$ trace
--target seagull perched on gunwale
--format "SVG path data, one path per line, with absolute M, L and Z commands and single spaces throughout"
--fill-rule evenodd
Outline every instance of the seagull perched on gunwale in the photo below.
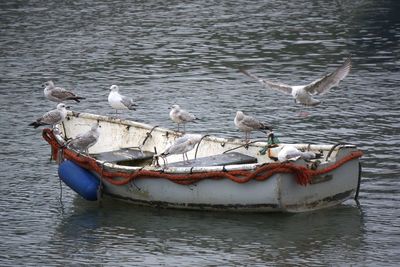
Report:
M 189 122 L 193 122 L 198 119 L 196 116 L 189 112 L 181 108 L 180 107 L 180 106 L 175 104 L 171 106 L 171 110 L 169 114 L 171 120 L 178 124 L 178 132 L 179 130 L 179 125 L 183 123 L 184 129 L 185 132 L 185 124 Z
M 54 125 L 60 123 L 64 121 L 67 115 L 67 111 L 66 108 L 70 108 L 63 103 L 58 103 L 57 108 L 46 113 L 35 121 L 35 122 L 30 123 L 29 126 L 33 126 L 34 128 L 38 128 L 39 126 L 46 125 Z
M 266 124 L 261 122 L 255 118 L 251 116 L 246 115 L 241 111 L 237 111 L 234 121 L 235 124 L 239 130 L 245 132 L 245 138 L 246 142 L 249 139 L 251 130 L 252 131 L 257 131 L 255 130 L 263 131 L 267 130 L 272 131 L 272 127 Z
M 73 100 L 77 102 L 81 102 L 79 101 L 86 98 L 78 96 L 72 92 L 60 87 L 55 87 L 54 82 L 50 80 L 41 85 L 44 87 L 44 94 L 46 98 L 54 102 L 56 102 L 60 103 L 69 100 Z
M 81 151 L 88 153 L 88 149 L 95 144 L 96 144 L 99 138 L 100 134 L 99 128 L 101 128 L 101 126 L 97 123 L 96 123 L 92 125 L 90 130 L 84 133 L 80 134 L 79 134 L 74 138 L 68 142 L 68 146 L 76 150 Z
M 295 102 L 307 106 L 317 106 L 321 102 L 313 97 L 313 95 L 325 94 L 333 87 L 338 86 L 340 82 L 348 75 L 351 69 L 352 65 L 351 58 L 347 58 L 343 64 L 333 72 L 330 73 L 321 78 L 318 79 L 307 85 L 291 86 L 283 83 L 275 82 L 270 81 L 259 78 L 255 75 L 250 73 L 243 69 L 238 69 L 243 73 L 251 78 L 256 80 L 266 87 L 273 90 L 280 91 L 284 93 L 289 94 L 294 98 Z
M 120 94 L 119 91 L 119 87 L 116 85 L 112 85 L 110 88 L 111 92 L 109 94 L 108 98 L 108 102 L 113 109 L 115 109 L 116 113 L 117 114 L 118 114 L 118 110 L 136 110 L 135 108 L 136 104 L 134 103 L 133 99 Z

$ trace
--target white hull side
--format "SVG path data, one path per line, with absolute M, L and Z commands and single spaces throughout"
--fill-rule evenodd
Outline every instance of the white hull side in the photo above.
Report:
M 337 205 L 354 196 L 357 188 L 358 178 L 358 160 L 353 160 L 324 176 L 331 177 L 330 180 L 304 186 L 298 185 L 293 176 L 289 174 L 277 174 L 264 181 L 257 181 L 253 180 L 243 184 L 236 183 L 227 179 L 217 180 L 204 180 L 191 185 L 180 185 L 165 179 L 145 178 L 138 179 L 123 186 L 117 186 L 104 182 L 104 193 L 116 198 L 142 205 L 183 209 L 212 210 L 230 210 L 260 212 L 282 211 L 291 212 L 301 212 L 319 209 Z
M 204 180 L 191 185 L 180 185 L 165 179 L 157 179 L 151 178 L 145 179 L 139 179 L 124 186 L 105 185 L 105 193 L 113 196 L 119 198 L 140 204 L 164 207 L 195 209 L 205 209 L 209 210 L 224 209 L 245 210 L 254 211 L 258 210 L 263 211 L 279 211 L 277 180 L 274 176 L 268 180 L 261 182 L 255 181 L 251 181 L 241 184 L 225 179 L 219 180 Z
M 281 175 L 280 182 L 280 186 L 281 190 L 280 194 L 281 198 L 282 209 L 291 212 L 299 212 L 324 208 L 339 204 L 348 199 L 353 198 L 357 190 L 359 170 L 358 164 L 358 160 L 353 160 L 325 175 L 321 175 L 321 179 L 329 179 L 329 180 L 318 183 L 305 186 L 299 186 L 291 176 L 287 174 Z

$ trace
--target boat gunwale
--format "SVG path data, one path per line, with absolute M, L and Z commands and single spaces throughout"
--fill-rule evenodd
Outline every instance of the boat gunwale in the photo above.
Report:
M 216 166 L 196 167 L 191 166 L 185 167 L 164 167 L 151 165 L 145 166 L 128 166 L 96 159 L 89 154 L 84 156 L 91 158 L 104 167 L 116 170 L 121 170 L 129 172 L 141 170 L 145 170 L 173 174 L 183 174 L 209 172 L 232 171 L 243 170 L 252 171 L 264 165 L 274 163 L 272 162 L 262 162 L 243 164 L 221 165 Z M 150 130 L 155 127 L 147 124 L 125 119 L 114 118 L 106 116 L 88 113 L 83 113 L 68 111 L 68 116 L 79 118 L 92 119 L 97 121 L 101 121 L 146 129 Z M 230 139 L 221 137 L 211 136 L 204 137 L 207 141 L 240 145 L 246 144 L 246 142 L 235 138 Z M 65 144 L 64 137 L 61 135 L 65 133 L 57 130 L 54 134 L 59 144 L 61 145 Z M 167 132 L 176 135 L 183 135 L 181 133 L 157 126 L 157 131 L 166 133 Z M 335 145 L 310 145 L 317 149 L 328 150 Z M 256 141 L 249 146 L 260 147 L 264 147 L 269 144 L 266 142 L 260 142 Z M 344 144 L 336 148 L 338 151 L 344 148 L 350 148 L 357 149 L 355 145 Z M 283 145 L 295 145 L 298 147 L 306 147 L 311 144 L 280 144 Z M 300 159 L 293 162 L 297 165 L 304 166 L 305 162 Z M 320 166 L 326 165 L 336 161 L 325 161 L 324 159 Z M 81 154 L 79 152 L 69 148 L 64 148 L 75 152 L 76 153 Z

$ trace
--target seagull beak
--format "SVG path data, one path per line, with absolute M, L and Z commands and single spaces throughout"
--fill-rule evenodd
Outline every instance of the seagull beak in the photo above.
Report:
M 46 87 L 44 83 L 40 85 L 42 86 L 40 87 L 45 88 Z
M 71 108 L 71 106 L 67 106 L 64 108 L 69 109 Z

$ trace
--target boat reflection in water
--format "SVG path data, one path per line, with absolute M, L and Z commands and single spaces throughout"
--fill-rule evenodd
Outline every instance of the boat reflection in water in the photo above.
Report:
M 357 207 L 344 205 L 312 212 L 293 214 L 269 213 L 271 214 L 252 213 L 205 212 L 137 207 L 109 199 L 99 206 L 76 197 L 73 202 L 73 211 L 65 213 L 66 217 L 56 230 L 55 241 L 63 244 L 64 253 L 80 253 L 84 255 L 83 259 L 93 262 L 93 257 L 85 257 L 93 250 L 93 246 L 104 248 L 105 255 L 97 258 L 95 262 L 104 264 L 109 263 L 117 264 L 124 259 L 128 261 L 136 260 L 141 263 L 150 264 L 157 263 L 170 265 L 186 263 L 206 264 L 217 263 L 256 264 L 272 262 L 289 264 L 310 263 L 350 262 L 354 262 L 354 256 L 362 244 L 364 229 L 362 212 Z

